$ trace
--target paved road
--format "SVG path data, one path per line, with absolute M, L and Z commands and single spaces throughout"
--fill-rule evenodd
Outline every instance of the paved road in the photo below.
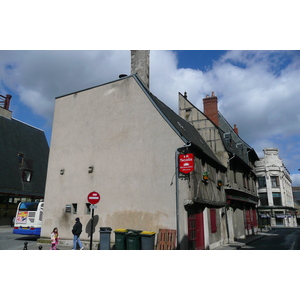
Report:
M 36 236 L 30 236 L 15 234 L 12 233 L 13 229 L 14 228 L 10 227 L 0 226 L 0 250 L 22 250 L 24 246 L 24 242 L 28 242 L 28 246 L 31 245 L 36 245 L 36 242 L 38 237 Z
M 300 228 L 277 228 L 270 231 L 266 236 L 262 238 L 252 242 L 245 247 L 243 247 L 239 250 L 300 250 Z

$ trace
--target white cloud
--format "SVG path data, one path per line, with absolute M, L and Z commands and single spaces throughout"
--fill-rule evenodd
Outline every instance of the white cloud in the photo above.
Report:
M 292 180 L 292 186 L 300 186 L 300 173 L 298 174 L 292 174 L 290 175 Z
M 287 167 L 296 170 L 300 165 L 296 157 L 299 146 L 294 146 L 296 141 L 295 136 L 299 135 L 299 115 L 300 87 L 298 83 L 300 76 L 300 56 L 298 51 L 287 52 L 283 51 L 230 51 L 213 63 L 210 69 L 206 70 L 178 68 L 178 58 L 174 51 L 156 51 L 152 50 L 150 56 L 150 90 L 159 98 L 177 112 L 178 108 L 178 92 L 187 92 L 189 100 L 203 111 L 202 99 L 213 90 L 219 99 L 219 110 L 232 126 L 237 123 L 241 137 L 256 150 L 259 155 L 264 147 L 278 147 Z M 52 121 L 55 98 L 56 97 L 117 79 L 120 73 L 130 74 L 130 51 L 0 51 L 0 82 L 1 94 L 5 93 L 6 87 L 19 94 L 21 102 L 28 106 L 36 114 L 40 115 L 48 121 Z
M 118 74 L 130 72 L 130 58 L 129 51 L 3 51 L 1 56 L 0 65 L 0 72 L 3 84 L 20 95 L 21 102 L 31 108 L 33 112 L 43 117 L 48 121 L 53 118 L 53 114 L 55 98 L 64 94 L 91 87 L 118 78 Z

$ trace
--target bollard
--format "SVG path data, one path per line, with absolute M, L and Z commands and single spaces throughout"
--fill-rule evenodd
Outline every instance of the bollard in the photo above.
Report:
M 37 248 L 40 250 L 42 250 L 43 247 L 41 245 Z
M 28 242 L 24 242 L 24 246 L 23 250 L 29 250 L 27 248 Z

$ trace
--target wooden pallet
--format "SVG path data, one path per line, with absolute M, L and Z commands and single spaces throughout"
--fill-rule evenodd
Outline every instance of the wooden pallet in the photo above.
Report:
M 176 248 L 176 230 L 166 229 L 159 229 L 159 231 L 157 239 L 157 250 L 175 250 Z

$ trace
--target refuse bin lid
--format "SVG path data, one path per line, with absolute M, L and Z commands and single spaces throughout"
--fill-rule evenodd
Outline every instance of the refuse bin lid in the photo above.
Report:
M 119 229 L 115 229 L 114 232 L 126 232 L 129 230 L 120 228 Z
M 113 229 L 110 227 L 100 227 L 100 231 L 110 231 Z
M 143 231 L 139 234 L 149 235 L 153 235 L 157 233 L 155 232 L 147 231 Z
M 127 228 L 128 233 L 129 231 L 132 232 L 137 233 L 138 234 L 142 232 L 142 230 L 128 229 Z

